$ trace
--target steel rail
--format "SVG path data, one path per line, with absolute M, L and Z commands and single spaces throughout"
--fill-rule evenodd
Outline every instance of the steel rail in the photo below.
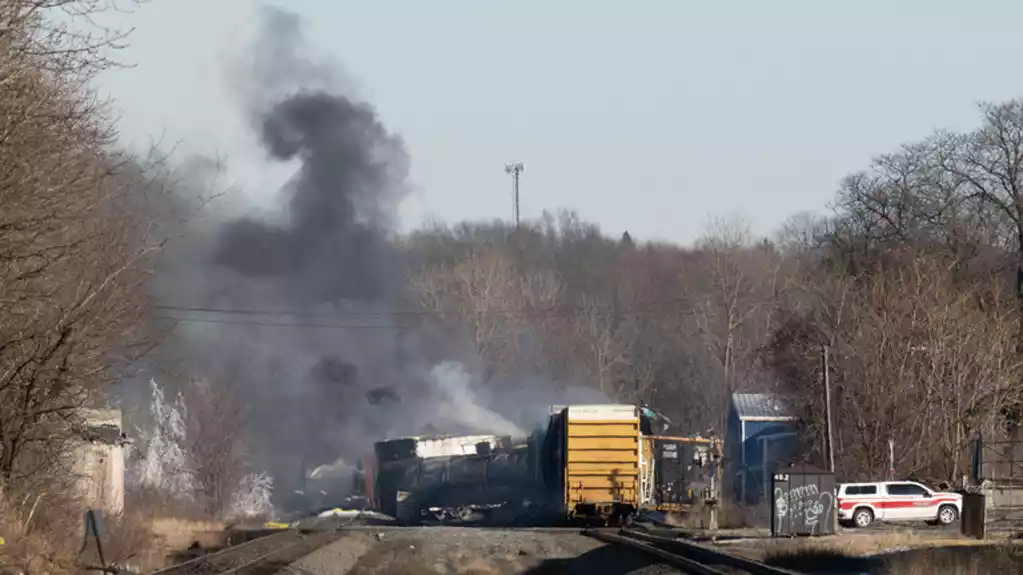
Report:
M 675 568 L 700 575 L 725 575 L 725 572 L 714 567 L 721 566 L 744 571 L 754 575 L 804 575 L 794 571 L 772 566 L 750 559 L 709 547 L 678 539 L 655 536 L 633 530 L 623 529 L 616 533 L 598 530 L 583 530 L 583 534 L 611 544 L 624 545 L 652 555 Z
M 628 546 L 654 556 L 669 565 L 685 572 L 700 575 L 726 575 L 724 572 L 684 556 L 664 550 L 647 543 L 621 535 L 599 531 L 587 530 L 582 533 L 606 543 Z
M 695 559 L 704 564 L 709 563 L 746 571 L 754 575 L 804 575 L 799 572 L 770 565 L 705 545 L 676 538 L 663 537 L 628 529 L 624 529 L 619 532 L 621 536 L 654 546 L 674 551 L 679 555 Z
M 149 575 L 176 575 L 189 573 L 205 566 L 213 567 L 212 563 L 217 563 L 236 555 L 243 554 L 263 547 L 270 543 L 270 549 L 281 544 L 277 540 L 284 541 L 292 539 L 297 535 L 295 531 L 288 530 L 263 536 L 207 554 L 179 563 L 152 573 Z
M 219 572 L 220 575 L 255 575 L 265 573 L 277 573 L 286 567 L 280 563 L 293 563 L 308 554 L 341 538 L 342 533 L 337 531 L 322 531 L 310 534 L 284 547 L 272 550 L 243 564 L 230 569 Z
M 185 561 L 153 573 L 150 575 L 190 575 L 200 573 L 205 574 L 242 575 L 256 570 L 263 564 L 273 560 L 294 561 L 309 553 L 342 537 L 344 533 L 338 530 L 309 530 L 289 529 L 260 537 Z M 292 556 L 297 551 L 301 551 L 300 555 Z

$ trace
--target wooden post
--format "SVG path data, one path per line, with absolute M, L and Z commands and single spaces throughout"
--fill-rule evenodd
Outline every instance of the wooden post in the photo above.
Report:
M 822 369 L 825 398 L 825 436 L 828 461 L 828 470 L 834 473 L 835 469 L 832 424 L 832 417 L 828 352 L 828 348 L 826 345 L 822 347 Z
M 825 394 L 825 430 L 828 458 L 828 469 L 833 475 L 835 471 L 834 452 L 832 418 L 828 345 L 822 346 L 822 376 Z M 837 493 L 832 495 L 835 508 L 832 513 L 832 532 L 837 534 L 838 524 L 837 501 Z

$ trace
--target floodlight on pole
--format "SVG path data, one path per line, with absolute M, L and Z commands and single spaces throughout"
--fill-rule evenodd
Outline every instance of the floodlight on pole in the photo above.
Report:
M 519 185 L 520 175 L 524 170 L 524 164 L 520 162 L 510 164 L 506 164 L 505 168 L 506 172 L 512 175 L 513 189 L 513 205 L 515 225 L 518 229 L 520 220 L 519 193 Z

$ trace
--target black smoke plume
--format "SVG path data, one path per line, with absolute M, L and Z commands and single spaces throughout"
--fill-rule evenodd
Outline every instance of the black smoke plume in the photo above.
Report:
M 420 324 L 415 314 L 396 314 L 394 310 L 410 308 L 402 259 L 393 242 L 398 206 L 408 191 L 409 156 L 400 138 L 387 130 L 372 107 L 347 96 L 335 68 L 315 61 L 304 42 L 295 16 L 271 9 L 263 10 L 261 29 L 250 51 L 249 65 L 236 78 L 253 133 L 270 162 L 298 165 L 293 177 L 280 189 L 279 210 L 268 214 L 248 211 L 243 189 L 230 198 L 233 215 L 213 214 L 165 253 L 153 284 L 156 301 L 182 320 L 156 358 L 160 371 L 202 376 L 232 386 L 247 406 L 251 440 L 259 465 L 270 471 L 284 492 L 297 487 L 303 464 L 307 470 L 342 459 L 351 462 L 371 449 L 373 440 L 438 430 L 449 433 L 532 431 L 509 421 L 555 400 L 538 393 L 522 393 L 530 401 L 506 401 L 508 419 L 481 405 L 470 384 L 480 367 L 469 345 Z

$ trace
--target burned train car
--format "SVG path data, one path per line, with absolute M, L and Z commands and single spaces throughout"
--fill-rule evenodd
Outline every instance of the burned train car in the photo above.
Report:
M 515 444 L 509 436 L 485 435 L 463 436 L 425 436 L 409 437 L 380 442 L 375 445 L 376 463 L 374 489 L 379 510 L 404 523 L 435 522 L 475 522 L 499 519 L 506 520 L 529 513 L 537 504 L 536 451 L 531 442 Z
M 374 487 L 378 509 L 402 522 L 437 521 L 505 521 L 527 520 L 532 524 L 575 519 L 623 519 L 654 500 L 654 467 L 650 444 L 642 438 L 640 409 L 631 405 L 611 404 L 607 405 L 576 405 L 551 407 L 547 427 L 516 443 L 508 437 L 485 435 L 453 437 L 409 437 L 377 443 Z
M 521 440 L 497 435 L 419 436 L 376 442 L 373 456 L 363 462 L 354 479 L 357 495 L 372 508 L 405 523 L 440 522 L 528 522 L 532 524 L 578 519 L 618 522 L 643 509 L 678 510 L 695 498 L 687 477 L 712 445 L 719 451 L 719 441 L 691 436 L 683 438 L 652 435 L 650 411 L 626 404 L 553 406 L 546 427 Z

